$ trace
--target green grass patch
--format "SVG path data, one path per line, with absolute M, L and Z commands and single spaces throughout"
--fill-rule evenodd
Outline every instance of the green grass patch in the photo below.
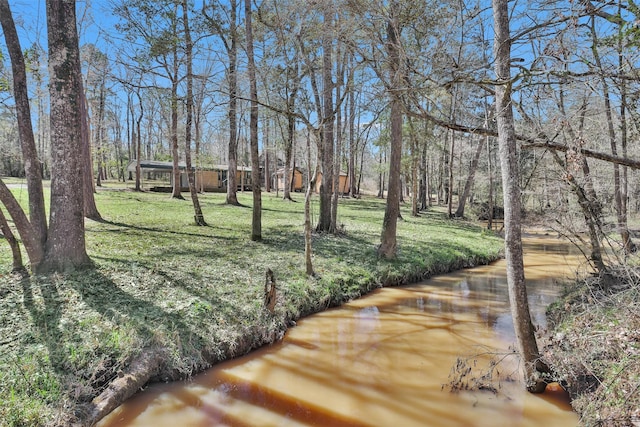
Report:
M 10 274 L 11 262 L 7 242 L 0 240 L 0 337 L 0 426 L 43 425 L 68 416 L 77 405 L 91 400 L 136 357 L 148 347 L 167 348 L 167 360 L 156 380 L 168 380 L 189 376 L 220 360 L 246 352 L 280 337 L 291 320 L 354 299 L 377 287 L 412 282 L 432 274 L 488 262 L 500 256 L 502 239 L 467 222 L 447 219 L 441 212 L 431 211 L 414 218 L 406 208 L 398 227 L 399 255 L 393 262 L 376 257 L 384 211 L 384 201 L 372 198 L 340 200 L 339 221 L 344 231 L 340 236 L 320 235 L 313 236 L 313 261 L 318 277 L 311 279 L 304 274 L 303 205 L 301 196 L 296 204 L 263 192 L 263 242 L 250 241 L 251 193 L 238 194 L 243 207 L 224 206 L 224 194 L 201 194 L 200 199 L 208 227 L 195 227 L 191 202 L 170 199 L 167 194 L 139 193 L 108 188 L 95 194 L 104 222 L 86 221 L 87 249 L 95 267 L 78 273 L 21 279 Z M 263 309 L 264 278 L 267 267 L 275 273 L 279 302 L 273 315 Z M 27 192 L 15 187 L 16 195 L 25 201 Z M 319 203 L 314 198 L 312 205 L 316 223 Z

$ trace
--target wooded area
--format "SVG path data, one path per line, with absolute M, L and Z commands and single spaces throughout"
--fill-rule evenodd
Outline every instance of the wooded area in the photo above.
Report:
M 126 165 L 136 160 L 171 160 L 174 164 L 172 197 L 181 197 L 178 163 L 187 161 L 187 172 L 212 165 L 252 166 L 264 191 L 273 189 L 278 168 L 292 185 L 284 187 L 284 198 L 291 198 L 294 168 L 302 170 L 307 184 L 317 165 L 322 172 L 318 231 L 335 232 L 340 194 L 333 192 L 341 173 L 347 172 L 350 197 L 366 191 L 389 197 L 391 211 L 396 200 L 411 200 L 413 215 L 433 203 L 447 204 L 450 216 L 464 216 L 469 203 L 486 214 L 503 205 L 496 170 L 498 166 L 492 12 L 484 2 L 391 2 L 359 1 L 306 3 L 268 0 L 243 7 L 235 1 L 138 0 L 80 7 L 80 62 L 85 99 L 89 158 L 84 169 L 88 188 L 85 198 L 106 179 L 134 182 L 139 191 L 141 171 L 127 172 Z M 628 168 L 638 168 L 637 155 L 630 141 L 638 134 L 637 11 L 632 2 L 531 3 L 518 4 L 511 12 L 510 86 L 513 95 L 522 205 L 528 215 L 542 215 L 546 222 L 562 221 L 561 229 L 590 229 L 593 247 L 609 230 L 616 229 L 626 251 L 633 250 L 627 218 L 640 209 L 640 182 Z M 5 94 L 16 93 L 0 104 L 2 139 L 1 175 L 27 176 L 37 195 L 36 170 L 49 179 L 55 158 L 46 62 L 50 52 L 43 40 L 29 36 L 30 45 L 21 47 L 5 22 L 8 53 L 2 68 Z M 389 237 L 383 237 L 381 254 L 392 257 L 395 250 L 391 212 Z M 230 173 L 226 182 L 227 202 L 236 205 L 237 177 Z M 188 173 L 196 221 L 204 223 L 192 174 Z M 43 218 L 31 218 L 41 237 L 47 226 Z M 42 211 L 43 202 L 35 194 L 31 212 Z M 25 20 L 20 33 L 40 30 Z M 256 15 L 251 29 L 246 25 L 249 12 Z M 98 217 L 97 208 L 87 208 L 88 216 Z M 34 142 L 20 144 L 20 132 Z M 596 247 L 591 258 L 599 264 Z M 25 65 L 20 72 L 20 51 Z M 109 19 L 94 18 L 107 12 Z
M 0 64 L 0 176 L 27 178 L 30 206 L 22 208 L 9 188 L 0 178 L 0 226 L 12 249 L 15 269 L 26 273 L 15 234 L 25 248 L 32 273 L 66 272 L 92 264 L 85 247 L 84 218 L 102 219 L 93 193 L 108 180 L 146 192 L 141 161 L 172 161 L 171 177 L 162 181 L 174 199 L 182 199 L 182 170 L 186 175 L 195 225 L 208 226 L 199 200 L 198 171 L 226 166 L 226 204 L 239 205 L 237 191 L 246 189 L 234 171 L 249 167 L 252 202 L 251 241 L 262 241 L 262 191 L 279 192 L 282 175 L 284 200 L 295 200 L 295 171 L 301 170 L 304 182 L 306 273 L 313 276 L 311 229 L 322 235 L 340 234 L 340 205 L 346 198 L 375 193 L 387 203 L 376 255 L 387 260 L 395 259 L 402 244 L 397 232 L 401 203 L 410 202 L 413 217 L 435 204 L 446 206 L 448 218 L 472 216 L 487 220 L 503 219 L 512 311 L 521 353 L 527 364 L 530 391 L 540 391 L 549 368 L 540 363 L 524 285 L 520 228 L 523 220 L 538 221 L 581 244 L 593 269 L 607 282 L 612 266 L 636 250 L 632 226 L 640 209 L 640 152 L 632 142 L 640 135 L 639 10 L 634 1 L 527 1 L 509 5 L 506 0 L 483 1 L 327 0 L 314 1 L 120 0 L 80 4 L 67 0 L 46 0 L 47 41 L 23 8 L 12 14 L 8 0 L 0 0 L 0 20 L 7 50 Z M 311 224 L 310 198 L 317 178 L 320 184 L 317 224 Z M 49 221 L 46 214 L 42 180 L 51 179 Z M 346 171 L 348 186 L 340 180 Z

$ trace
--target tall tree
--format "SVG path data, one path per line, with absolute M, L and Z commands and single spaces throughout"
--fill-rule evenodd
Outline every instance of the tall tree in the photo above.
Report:
M 479 161 L 485 145 L 484 139 L 480 136 L 477 137 L 478 141 L 475 153 L 469 166 L 469 171 L 462 194 L 459 197 L 458 206 L 455 212 L 455 217 L 459 218 L 464 217 L 466 202 L 469 197 L 471 193 L 471 188 L 475 180 L 475 176 Z
M 332 60 L 334 16 L 334 1 L 330 0 L 324 4 L 322 34 L 322 80 L 323 84 L 322 95 L 322 124 L 321 155 L 322 177 L 320 187 L 320 212 L 316 232 L 335 232 L 335 226 L 331 221 L 331 202 L 334 167 L 334 110 L 333 94 L 334 84 L 332 76 L 333 65 Z
M 527 389 L 532 392 L 543 392 L 546 384 L 539 374 L 548 372 L 548 368 L 541 360 L 535 336 L 535 332 L 530 314 L 525 281 L 521 232 L 521 203 L 519 171 L 512 101 L 511 54 L 511 37 L 509 27 L 509 19 L 508 0 L 493 0 L 494 32 L 495 36 L 494 45 L 496 84 L 495 92 L 496 100 L 496 116 L 503 189 L 505 236 L 505 256 L 507 263 L 507 278 L 510 304 L 518 349 L 523 361 Z
M 81 114 L 78 95 L 81 90 L 81 81 L 79 61 L 79 50 L 76 20 L 75 0 L 47 0 L 47 29 L 49 53 L 49 88 L 51 103 L 51 116 L 50 120 L 51 134 L 52 164 L 50 224 L 43 262 L 38 266 L 38 271 L 64 271 L 85 266 L 91 262 L 86 252 L 84 229 L 84 201 L 82 188 L 83 178 L 82 146 L 81 133 Z
M 228 108 L 227 112 L 229 129 L 228 148 L 228 164 L 226 204 L 239 205 L 237 198 L 237 191 L 238 187 L 237 176 L 238 144 L 238 79 L 237 64 L 239 35 L 237 21 L 238 9 L 237 0 L 229 0 L 227 9 L 219 2 L 203 2 L 202 13 L 212 31 L 217 34 L 224 46 L 228 60 L 226 75 L 228 87 Z M 224 27 L 225 16 L 229 27 Z
M 387 24 L 387 36 L 385 46 L 387 51 L 390 75 L 389 80 L 390 84 L 388 92 L 390 100 L 390 150 L 388 187 L 387 200 L 383 222 L 380 246 L 378 248 L 378 254 L 387 259 L 395 258 L 397 253 L 397 222 L 400 215 L 401 169 L 403 134 L 403 106 L 401 96 L 404 74 L 402 67 L 400 39 L 401 31 L 398 15 L 398 6 L 397 1 L 393 0 L 389 8 L 389 14 Z
M 168 43 L 168 48 L 163 65 L 171 84 L 170 97 L 171 124 L 170 129 L 171 149 L 173 165 L 173 179 L 172 198 L 183 199 L 181 192 L 181 174 L 179 164 L 178 123 L 178 106 L 179 102 L 178 89 L 181 78 L 179 73 L 180 65 L 178 50 L 178 3 L 174 2 L 173 9 L 169 14 L 170 18 L 170 33 L 165 36 L 164 40 L 157 40 L 156 43 Z M 171 60 L 165 61 L 169 56 Z M 139 139 L 138 144 L 142 143 Z
M 252 18 L 251 0 L 245 0 L 245 19 L 246 43 L 250 89 L 250 148 L 252 171 L 251 170 L 253 199 L 252 220 L 252 227 L 251 240 L 258 241 L 262 240 L 261 215 L 262 211 L 260 169 L 258 142 L 258 99 L 256 70 L 254 54 L 254 46 Z
M 123 33 L 125 39 L 129 44 L 121 43 L 120 54 L 125 58 L 121 61 L 142 78 L 138 87 L 147 89 L 156 88 L 158 93 L 168 94 L 169 104 L 169 121 L 170 149 L 173 165 L 172 175 L 173 179 L 172 198 L 182 199 L 180 178 L 178 133 L 179 107 L 179 89 L 183 76 L 180 72 L 180 66 L 183 61 L 181 56 L 180 41 L 183 35 L 180 33 L 179 0 L 157 0 L 152 2 L 148 0 L 121 0 L 114 8 L 114 13 L 122 19 L 115 27 Z M 160 82 L 168 82 L 169 86 L 166 90 L 160 90 Z M 138 144 L 143 142 L 138 134 Z
M 183 18 L 183 22 L 185 38 L 186 68 L 186 113 L 185 136 L 185 160 L 189 189 L 194 209 L 194 218 L 196 225 L 205 226 L 206 224 L 202 210 L 200 205 L 196 187 L 196 182 L 194 170 L 192 167 L 191 148 L 194 97 L 193 94 L 193 44 L 189 22 L 189 10 L 187 0 L 182 0 Z
M 618 145 L 614 122 L 609 84 L 605 76 L 606 75 L 599 50 L 600 43 L 595 24 L 596 17 L 592 16 L 590 20 L 590 27 L 592 39 L 592 50 L 597 72 L 600 77 L 607 127 L 607 133 L 610 143 L 611 155 L 618 156 Z M 626 181 L 622 181 L 619 164 L 613 164 L 614 194 L 615 207 L 618 230 L 621 236 L 623 249 L 627 252 L 631 252 L 633 245 L 627 223 Z M 622 131 L 626 133 L 626 122 L 622 122 Z M 622 103 L 622 113 L 621 118 L 624 118 L 624 103 Z
M 30 221 L 37 238 L 43 246 L 47 238 L 47 228 L 42 179 L 42 170 L 38 155 L 33 132 L 27 85 L 27 79 L 25 63 L 20 43 L 12 16 L 8 0 L 0 0 L 0 20 L 10 58 L 12 64 L 13 88 L 20 139 L 28 191 Z
M 89 124 L 86 97 L 83 88 L 82 80 L 80 80 L 80 91 L 78 94 L 78 103 L 80 111 L 81 137 L 82 150 L 81 152 L 83 168 L 83 185 L 84 213 L 85 217 L 94 220 L 101 220 L 102 218 L 97 208 L 94 195 L 95 191 L 93 176 L 93 165 L 91 153 L 91 148 Z M 77 73 L 81 73 L 80 69 Z M 98 170 L 98 175 L 101 173 Z

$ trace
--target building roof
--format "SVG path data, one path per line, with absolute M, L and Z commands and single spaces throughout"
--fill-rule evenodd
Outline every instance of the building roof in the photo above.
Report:
M 141 169 L 146 172 L 169 172 L 173 170 L 173 162 L 169 161 L 141 160 L 140 163 Z M 197 169 L 214 171 L 221 170 L 228 170 L 228 165 L 208 165 L 197 168 Z M 135 172 L 136 166 L 136 161 L 134 160 L 128 164 L 127 169 L 128 172 Z M 236 170 L 251 171 L 251 167 L 243 166 L 239 166 Z M 179 162 L 179 169 L 182 171 L 186 170 L 186 166 L 185 162 Z M 193 166 L 192 169 L 196 169 Z

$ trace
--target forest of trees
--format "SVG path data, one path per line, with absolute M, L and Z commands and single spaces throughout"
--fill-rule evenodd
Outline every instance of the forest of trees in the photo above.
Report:
M 235 1 L 134 0 L 87 4 L 78 14 L 80 53 L 94 186 L 105 180 L 135 180 L 138 189 L 140 178 L 125 169 L 135 159 L 173 161 L 188 162 L 197 167 L 207 165 L 251 166 L 251 72 L 248 52 L 255 52 L 256 135 L 265 190 L 271 190 L 275 170 L 283 167 L 290 182 L 294 166 L 301 169 L 307 177 L 317 164 L 323 172 L 319 230 L 334 230 L 338 197 L 330 191 L 340 172 L 348 173 L 350 196 L 367 190 L 384 196 L 397 175 L 399 199 L 411 200 L 414 214 L 434 201 L 446 204 L 451 216 L 464 216 L 468 202 L 489 208 L 502 205 L 498 169 L 492 11 L 486 2 L 322 1 L 309 3 L 269 0 L 251 4 L 249 9 Z M 629 211 L 640 209 L 640 183 L 627 166 L 633 162 L 606 163 L 589 158 L 634 158 L 633 141 L 638 132 L 637 11 L 634 2 L 531 2 L 519 4 L 511 11 L 512 87 L 521 174 L 522 202 L 527 211 L 552 217 L 558 212 L 576 212 L 570 223 L 584 225 L 584 215 L 592 216 L 596 227 L 605 227 L 601 215 L 613 215 L 624 246 L 632 249 L 626 224 Z M 35 148 L 44 178 L 50 177 L 52 166 L 47 47 L 43 40 L 30 36 L 31 44 L 22 47 Z M 25 170 L 16 118 L 18 104 L 12 99 L 9 55 L 5 54 L 2 67 L 1 146 L 0 174 L 23 177 Z M 235 174 L 228 174 L 227 203 L 237 204 Z M 21 33 L 40 32 L 35 23 L 20 17 Z M 252 40 L 247 44 L 246 11 L 253 10 Z M 179 186 L 174 186 L 173 197 L 181 197 Z M 312 140 L 308 157 L 306 139 Z M 283 197 L 292 197 L 287 186 Z M 389 173 L 389 165 L 400 173 Z M 95 18 L 106 13 L 110 19 Z
M 261 240 L 261 191 L 271 189 L 273 173 L 281 167 L 288 183 L 295 167 L 304 170 L 309 181 L 321 170 L 317 232 L 332 233 L 338 231 L 339 176 L 347 172 L 350 197 L 369 190 L 388 200 L 377 254 L 392 259 L 397 252 L 396 231 L 401 201 L 411 201 L 413 216 L 434 203 L 446 204 L 449 217 L 465 217 L 467 202 L 489 219 L 504 208 L 507 256 L 514 271 L 510 278 L 515 294 L 522 289 L 520 231 L 521 215 L 540 216 L 546 223 L 567 233 L 585 230 L 588 258 L 596 270 L 606 272 L 605 239 L 622 255 L 635 250 L 629 227 L 629 215 L 640 210 L 639 152 L 634 143 L 640 132 L 639 11 L 634 1 L 524 1 L 508 6 L 506 1 L 320 0 L 316 1 L 118 0 L 77 4 L 67 0 L 47 0 L 47 44 L 37 36 L 37 24 L 14 10 L 13 17 L 23 26 L 16 30 L 7 0 L 0 0 L 0 13 L 6 48 L 0 68 L 0 176 L 26 176 L 29 186 L 29 219 L 0 180 L 0 199 L 19 232 L 33 268 L 43 271 L 61 270 L 87 264 L 80 210 L 88 217 L 100 218 L 91 194 L 106 180 L 133 181 L 141 191 L 141 160 L 173 161 L 173 197 L 181 198 L 179 163 L 185 162 L 196 224 L 205 225 L 192 169 L 217 164 L 252 167 L 253 205 L 252 240 Z M 51 216 L 46 224 L 41 178 L 51 178 Z M 227 204 L 238 204 L 235 173 L 227 181 Z M 525 292 L 511 302 L 528 319 Z M 519 349 L 530 360 L 536 359 L 537 347 Z M 527 322 L 520 332 L 531 336 L 533 327 Z M 135 174 L 126 172 L 130 162 L 137 162 Z M 293 198 L 288 185 L 282 197 Z M 4 213 L 0 221 L 9 230 Z

